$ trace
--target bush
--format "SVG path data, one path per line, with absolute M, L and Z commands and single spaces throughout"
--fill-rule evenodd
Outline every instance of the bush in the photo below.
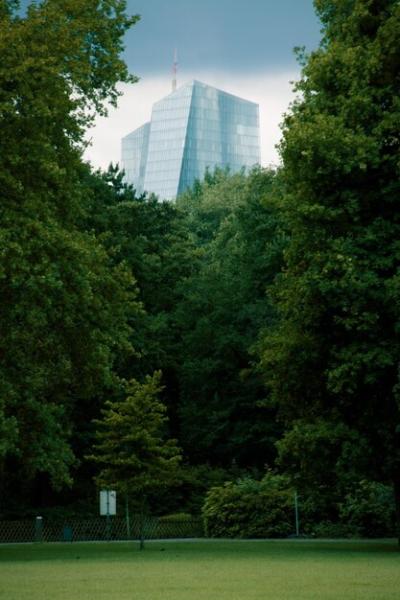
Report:
M 155 516 L 160 516 L 180 513 L 184 513 L 199 517 L 202 509 L 207 491 L 212 487 L 222 485 L 227 481 L 234 479 L 238 476 L 235 472 L 234 476 L 230 470 L 204 464 L 202 465 L 183 465 L 180 473 L 181 481 L 176 486 L 163 490 L 163 494 L 157 493 L 149 494 L 148 500 L 151 514 Z
M 378 482 L 362 480 L 357 485 L 352 492 L 346 495 L 344 503 L 340 507 L 340 520 L 363 537 L 383 537 L 393 535 L 395 530 L 395 510 L 393 490 L 388 486 Z
M 242 479 L 235 482 L 229 482 L 222 486 L 213 488 L 208 492 L 203 508 L 203 512 L 206 534 L 211 537 L 230 537 L 249 538 L 286 537 L 294 531 L 293 504 L 293 494 L 287 484 L 287 480 L 283 477 L 270 473 L 260 481 L 249 478 Z
M 346 538 L 359 537 L 359 532 L 353 528 L 348 525 L 342 523 L 338 523 L 329 521 L 323 521 L 323 522 L 313 525 L 311 529 L 312 537 L 323 538 Z
M 182 512 L 183 513 L 175 513 L 161 516 L 158 518 L 159 522 L 172 523 L 179 522 L 177 523 L 185 522 L 189 522 L 193 520 L 193 516 L 191 514 Z

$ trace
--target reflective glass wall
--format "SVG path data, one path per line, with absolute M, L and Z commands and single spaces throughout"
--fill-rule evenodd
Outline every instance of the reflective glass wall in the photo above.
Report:
M 125 171 L 125 177 L 128 182 L 132 184 L 139 193 L 144 192 L 144 182 L 148 150 L 150 126 L 150 122 L 148 122 L 122 139 L 122 167 Z
M 199 82 L 193 81 L 174 92 L 154 105 L 150 124 L 146 124 L 123 139 L 122 161 L 126 172 L 126 179 L 141 189 L 156 193 L 161 199 L 172 199 L 187 188 L 192 186 L 196 178 L 202 179 L 207 168 L 213 170 L 216 166 L 224 168 L 229 167 L 232 172 L 260 163 L 259 124 L 258 105 Z
M 145 179 L 145 189 L 155 193 L 162 199 L 169 199 L 177 197 L 182 166 L 192 94 L 192 84 L 180 88 L 165 98 L 154 104 L 151 118 L 150 137 Z
M 222 168 L 229 167 L 232 173 L 244 167 L 248 168 L 260 163 L 259 124 L 259 113 L 257 104 L 239 98 L 194 80 L 192 87 L 192 98 L 180 181 L 178 193 L 193 185 L 196 178 L 202 179 L 207 168 L 212 170 L 217 166 Z

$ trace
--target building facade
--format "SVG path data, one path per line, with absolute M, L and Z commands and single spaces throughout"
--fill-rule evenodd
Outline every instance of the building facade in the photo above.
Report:
M 133 185 L 140 193 L 144 191 L 156 193 L 161 199 L 172 199 L 194 184 L 195 179 L 202 179 L 207 169 L 212 170 L 216 167 L 229 168 L 231 172 L 236 172 L 243 168 L 249 168 L 260 163 L 259 112 L 257 104 L 237 97 L 197 81 L 192 81 L 167 96 L 153 105 L 151 120 L 122 139 L 122 165 L 126 174 L 126 180 Z

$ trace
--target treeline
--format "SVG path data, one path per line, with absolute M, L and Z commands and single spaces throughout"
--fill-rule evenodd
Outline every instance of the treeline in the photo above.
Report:
M 325 30 L 320 49 L 308 56 L 300 52 L 303 69 L 297 99 L 283 122 L 282 167 L 275 171 L 258 168 L 247 174 L 215 170 L 172 203 L 147 195 L 138 196 L 114 165 L 105 172 L 94 172 L 81 158 L 85 130 L 107 99 L 117 100 L 116 82 L 132 80 L 119 57 L 123 32 L 137 19 L 125 17 L 124 2 L 48 0 L 30 8 L 26 17 L 20 19 L 11 2 L 0 2 L 1 89 L 0 94 L 1 295 L 0 342 L 1 515 L 9 517 L 33 514 L 34 510 L 92 512 L 97 505 L 95 482 L 101 451 L 118 453 L 120 479 L 130 480 L 126 470 L 138 468 L 129 458 L 130 448 L 138 448 L 140 432 L 126 434 L 121 446 L 114 418 L 119 408 L 138 422 L 138 404 L 157 421 L 157 434 L 169 441 L 176 473 L 163 488 L 160 468 L 168 453 L 158 456 L 149 436 L 143 443 L 156 458 L 151 468 L 163 491 L 146 495 L 153 514 L 198 513 L 203 509 L 210 533 L 217 535 L 288 535 L 292 527 L 294 491 L 298 494 L 305 532 L 320 534 L 387 535 L 394 531 L 395 500 L 400 521 L 399 316 L 399 124 L 400 8 L 394 0 L 338 2 L 318 0 L 316 5 Z M 110 424 L 109 438 L 99 438 L 102 420 Z M 43 43 L 43 27 L 48 33 L 47 47 Z

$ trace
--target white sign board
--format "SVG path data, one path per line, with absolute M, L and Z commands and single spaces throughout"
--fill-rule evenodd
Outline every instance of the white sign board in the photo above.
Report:
M 116 516 L 116 491 L 112 490 L 100 490 L 100 516 Z

